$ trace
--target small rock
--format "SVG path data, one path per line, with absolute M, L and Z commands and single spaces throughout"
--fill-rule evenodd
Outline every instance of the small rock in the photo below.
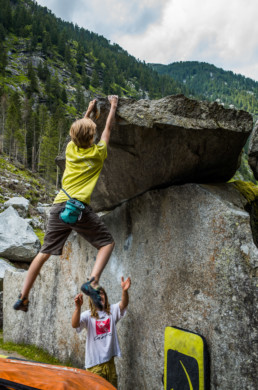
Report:
M 40 248 L 40 242 L 38 238 L 34 232 L 31 226 L 27 223 L 25 219 L 21 218 L 16 210 L 11 206 L 6 210 L 0 214 L 0 255 L 10 260 L 23 261 L 30 262 L 35 256 L 38 252 Z
M 30 203 L 29 200 L 23 197 L 14 197 L 5 202 L 4 205 L 7 209 L 10 205 L 11 206 L 16 209 L 21 217 L 26 217 L 28 212 L 29 204 Z

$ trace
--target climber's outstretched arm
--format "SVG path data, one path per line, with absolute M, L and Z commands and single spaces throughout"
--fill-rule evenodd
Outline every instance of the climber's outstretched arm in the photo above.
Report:
M 106 121 L 106 124 L 103 132 L 101 138 L 101 140 L 103 140 L 108 144 L 109 142 L 111 131 L 115 116 L 115 114 L 118 102 L 118 96 L 114 95 L 110 95 L 112 96 L 108 96 L 109 101 L 111 105 L 110 111 Z

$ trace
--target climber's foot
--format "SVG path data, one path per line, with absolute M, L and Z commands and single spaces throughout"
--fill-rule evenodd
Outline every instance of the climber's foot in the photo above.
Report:
M 21 298 L 21 294 L 20 294 L 17 301 L 16 302 L 13 307 L 15 311 L 16 310 L 20 310 L 26 312 L 28 311 L 29 302 L 28 298 L 24 297 L 25 298 Z
M 89 281 L 85 283 L 81 286 L 81 290 L 88 296 L 90 297 L 95 305 L 99 310 L 103 310 L 103 306 L 101 300 L 100 292 L 100 288 L 99 286 L 93 287 L 92 284 L 93 280 L 94 282 L 94 277 L 89 280 Z

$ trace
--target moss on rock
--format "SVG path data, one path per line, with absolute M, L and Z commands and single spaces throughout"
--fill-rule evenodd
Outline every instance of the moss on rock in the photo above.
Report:
M 244 196 L 247 201 L 246 210 L 249 212 L 250 216 L 250 223 L 254 241 L 255 244 L 258 248 L 258 186 L 251 182 L 247 182 L 238 180 L 233 183 L 240 193 Z

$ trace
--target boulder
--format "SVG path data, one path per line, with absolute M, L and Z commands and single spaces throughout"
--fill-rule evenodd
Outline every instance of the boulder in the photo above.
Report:
M 211 359 L 211 390 L 256 389 L 257 374 L 255 365 L 256 347 L 257 296 L 256 292 L 258 257 L 258 249 L 253 243 L 249 214 L 245 211 L 246 201 L 232 183 L 217 185 L 187 184 L 148 192 L 123 204 L 102 217 L 113 235 L 116 243 L 112 256 L 102 275 L 101 284 L 106 288 L 111 304 L 121 299 L 121 276 L 132 276 L 132 285 L 129 291 L 130 299 L 127 316 L 117 324 L 123 357 L 116 360 L 119 377 L 119 390 L 135 389 L 163 390 L 162 379 L 164 363 L 164 329 L 172 325 L 202 334 L 207 341 Z M 71 233 L 61 257 L 52 256 L 44 265 L 30 295 L 31 306 L 28 313 L 13 313 L 11 302 L 15 302 L 17 293 L 21 288 L 25 275 L 7 271 L 4 280 L 4 340 L 38 345 L 64 361 L 69 360 L 75 365 L 83 367 L 86 331 L 78 335 L 71 326 L 71 318 L 74 308 L 74 298 L 94 265 L 96 250 L 78 235 Z M 88 309 L 88 299 L 84 297 L 83 311 Z
M 38 238 L 34 232 L 32 228 L 24 219 L 20 217 L 17 211 L 11 206 L 6 210 L 0 214 L 0 255 L 10 260 L 15 261 L 23 261 L 28 262 L 32 260 L 38 252 L 40 248 L 40 242 Z
M 11 206 L 16 209 L 21 217 L 26 218 L 27 216 L 28 211 L 29 207 L 29 200 L 23 197 L 13 197 L 4 203 L 5 208 L 7 208 L 10 206 Z
M 7 269 L 11 270 L 14 272 L 16 271 L 15 267 L 12 266 L 9 262 L 4 259 L 1 259 L 0 257 L 0 329 L 4 328 L 3 327 L 3 282 L 5 273 Z
M 209 182 L 225 182 L 232 178 L 240 163 L 240 154 L 252 129 L 253 120 L 249 113 L 232 109 L 227 109 L 216 103 L 202 102 L 186 98 L 182 95 L 176 95 L 157 100 L 146 100 L 120 99 L 117 111 L 117 120 L 111 135 L 108 156 L 93 194 L 91 206 L 97 211 L 113 208 L 124 200 L 129 199 L 152 188 L 167 186 L 168 184 L 194 182 L 198 183 Z M 99 98 L 96 112 L 93 118 L 97 118 L 97 140 L 103 130 L 110 106 L 107 99 Z M 64 170 L 65 162 L 65 153 L 55 159 L 60 168 Z
M 255 179 L 258 180 L 258 120 L 255 124 L 250 140 L 248 154 L 248 162 L 253 172 Z
M 27 218 L 25 219 L 29 225 L 30 224 L 33 228 L 37 229 L 40 228 L 38 229 L 44 230 L 44 222 L 42 217 L 35 217 L 31 218 Z
M 3 281 L 5 273 L 7 269 L 11 270 L 15 272 L 16 270 L 16 268 L 6 260 L 1 258 L 0 259 L 0 291 L 2 291 L 3 287 Z

